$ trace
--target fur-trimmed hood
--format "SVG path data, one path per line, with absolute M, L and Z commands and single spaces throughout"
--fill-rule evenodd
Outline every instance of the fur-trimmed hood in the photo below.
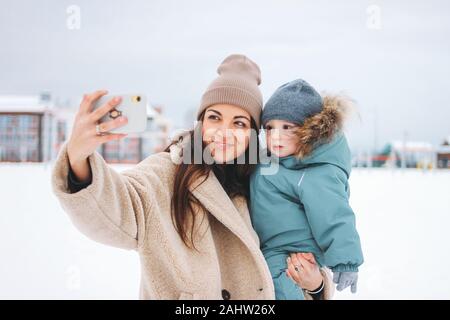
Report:
M 299 168 L 321 163 L 329 163 L 342 168 L 349 176 L 351 168 L 351 155 L 349 147 L 343 131 L 344 123 L 354 106 L 353 100 L 343 95 L 335 95 L 325 94 L 323 97 L 323 110 L 319 113 L 306 119 L 296 132 L 298 147 L 294 155 L 280 159 L 282 164 L 287 167 L 292 167 Z
M 353 100 L 343 95 L 337 95 L 323 94 L 323 110 L 319 113 L 306 119 L 300 128 L 296 132 L 296 136 L 299 146 L 296 151 L 296 155 L 299 159 L 307 157 L 316 147 L 322 144 L 330 142 L 337 133 L 343 129 L 344 122 L 353 107 Z

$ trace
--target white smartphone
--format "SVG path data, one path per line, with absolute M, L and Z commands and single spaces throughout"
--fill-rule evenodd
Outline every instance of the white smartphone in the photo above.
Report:
M 93 107 L 94 110 L 100 107 L 113 98 L 119 96 L 122 98 L 121 102 L 113 109 L 112 109 L 100 119 L 99 123 L 110 121 L 120 116 L 125 116 L 128 120 L 126 125 L 113 129 L 107 132 L 114 133 L 138 133 L 146 131 L 147 127 L 147 100 L 144 94 L 116 94 L 114 95 L 105 95 L 98 99 Z

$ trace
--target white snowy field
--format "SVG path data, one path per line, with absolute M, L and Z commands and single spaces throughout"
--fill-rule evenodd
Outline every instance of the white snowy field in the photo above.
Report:
M 50 180 L 51 165 L 29 164 L 0 164 L 0 299 L 137 299 L 139 288 L 139 260 L 136 252 L 117 249 L 96 243 L 86 238 L 73 227 L 51 191 Z M 354 169 L 351 180 L 351 203 L 357 215 L 357 222 L 365 255 L 365 264 L 361 267 L 358 293 L 354 295 L 348 292 L 337 292 L 335 299 L 450 299 L 450 177 L 450 171 L 423 172 L 414 170 Z M 127 167 L 113 166 L 119 171 Z

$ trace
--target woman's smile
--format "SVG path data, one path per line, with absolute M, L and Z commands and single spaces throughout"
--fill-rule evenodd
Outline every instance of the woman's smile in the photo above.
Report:
M 215 143 L 215 148 L 225 149 L 229 148 L 234 147 L 234 144 L 218 141 L 213 141 L 214 145 Z

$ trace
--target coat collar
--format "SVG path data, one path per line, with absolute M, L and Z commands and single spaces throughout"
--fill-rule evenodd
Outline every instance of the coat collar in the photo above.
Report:
M 190 188 L 190 190 L 195 197 L 203 204 L 208 211 L 213 216 L 233 233 L 252 251 L 259 250 L 246 225 L 245 221 L 233 202 L 226 193 L 214 173 L 210 171 L 206 181 L 204 177 L 199 179 L 203 183 L 194 183 Z

